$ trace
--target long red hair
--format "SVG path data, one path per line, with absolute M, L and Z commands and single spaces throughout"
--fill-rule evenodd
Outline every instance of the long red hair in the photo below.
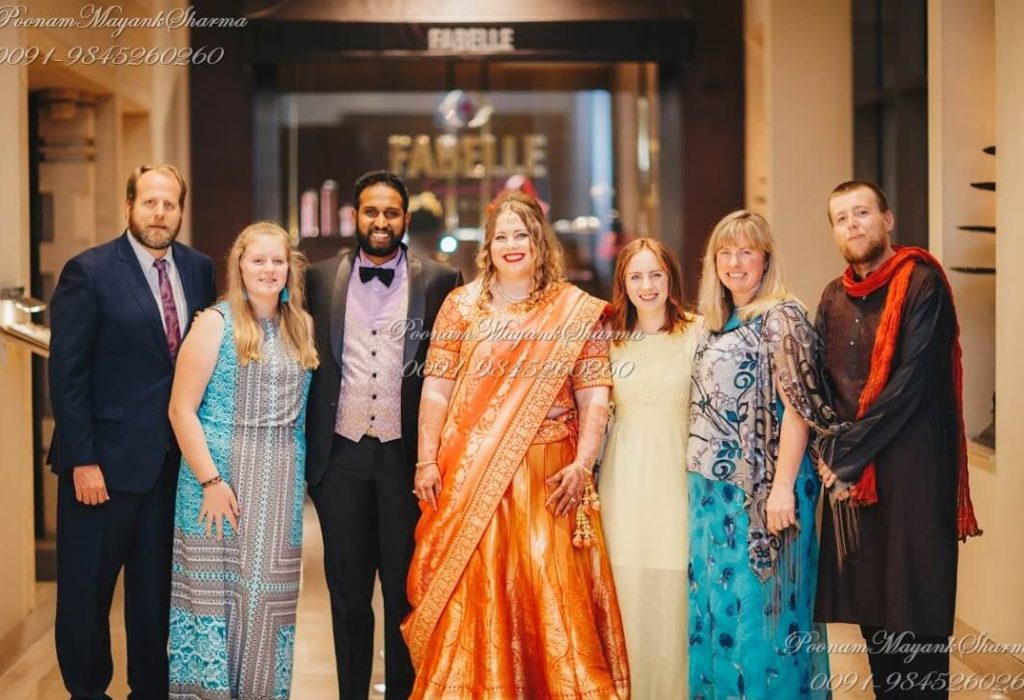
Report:
M 648 250 L 653 253 L 668 276 L 668 298 L 666 302 L 666 322 L 660 330 L 670 332 L 683 330 L 691 321 L 692 317 L 687 316 L 686 307 L 682 295 L 682 275 L 680 265 L 674 253 L 660 242 L 652 238 L 638 238 L 626 245 L 617 256 L 613 280 L 611 321 L 612 331 L 629 333 L 635 330 L 637 319 L 636 308 L 629 298 L 626 289 L 626 268 L 633 257 L 643 250 Z M 625 339 L 618 334 L 613 342 L 620 345 Z

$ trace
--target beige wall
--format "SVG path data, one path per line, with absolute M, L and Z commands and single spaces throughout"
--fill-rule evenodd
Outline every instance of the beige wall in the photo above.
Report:
M 80 123 L 68 123 L 69 133 L 91 133 L 96 139 L 96 160 L 90 163 L 50 162 L 41 170 L 41 186 L 61 195 L 54 202 L 57 241 L 42 247 L 42 267 L 57 272 L 70 256 L 91 245 L 110 239 L 123 228 L 124 184 L 130 169 L 142 162 L 166 161 L 179 164 L 188 180 L 187 67 L 138 67 L 38 65 L 29 68 L 0 65 L 0 184 L 0 211 L 4 211 L 4 225 L 0 230 L 0 286 L 29 286 L 28 93 L 40 89 L 72 89 L 95 97 L 96 110 L 81 110 Z M 0 569 L 0 640 L 10 633 L 33 610 L 35 589 L 30 358 L 24 349 L 0 338 L 0 442 L 4 458 L 0 463 L 0 551 L 4 552 L 4 565 Z M 14 29 L 0 29 L 0 46 L 39 46 L 44 53 L 52 47 L 61 55 L 74 45 L 165 47 L 188 45 L 188 30 L 127 30 L 116 43 L 108 30 Z M 128 0 L 121 3 L 125 16 L 153 16 L 160 10 L 186 6 L 184 0 L 156 0 L 145 2 Z M 56 0 L 43 0 L 27 4 L 32 17 L 68 16 L 70 4 Z M 46 472 L 48 505 L 52 510 L 53 476 Z M 188 208 L 181 240 L 190 241 Z
M 996 194 L 970 187 L 971 182 L 995 180 L 996 159 L 983 153 L 982 148 L 996 143 L 995 89 L 994 0 L 933 0 L 928 4 L 929 250 L 947 266 L 991 266 L 995 258 L 996 236 L 958 230 L 957 225 L 974 224 L 990 225 L 995 222 Z M 948 272 L 958 308 L 964 361 L 964 409 L 968 435 L 976 435 L 991 423 L 992 395 L 995 379 L 995 278 L 988 276 Z
M 31 403 L 31 366 L 29 352 L 0 338 L 0 443 L 3 457 L 0 462 L 0 551 L 4 552 L 4 565 L 0 567 L 0 639 L 34 606 L 34 556 Z M 0 229 L 0 286 L 29 286 L 29 267 L 27 73 L 24 67 L 1 65 L 0 70 L 0 152 L 6 155 L 0 161 L 0 211 L 4 211 L 4 225 Z M 15 46 L 19 40 L 19 30 L 0 28 L 0 46 Z
M 831 236 L 825 214 L 828 195 L 833 186 L 852 176 L 852 105 L 851 26 L 849 0 L 747 0 L 745 24 L 747 55 L 747 207 L 768 217 L 779 243 L 788 286 L 813 310 L 824 286 L 841 272 L 843 264 Z
M 997 228 L 995 259 L 999 271 L 996 280 L 995 339 L 998 449 L 992 470 L 973 468 L 971 473 L 974 502 L 985 536 L 961 546 L 957 617 L 1001 643 L 1024 643 L 1024 541 L 1021 537 L 1022 519 L 1021 498 L 1024 494 L 1024 431 L 1024 366 L 1019 360 L 1024 334 L 1024 277 L 1015 271 L 1024 257 L 1024 243 L 1020 224 L 1024 215 L 1024 132 L 1024 4 L 1016 0 L 994 0 L 996 172 L 997 187 L 995 220 Z

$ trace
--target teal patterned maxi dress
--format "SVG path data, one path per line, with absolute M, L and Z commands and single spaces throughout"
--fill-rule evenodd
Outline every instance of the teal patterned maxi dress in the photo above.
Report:
M 734 314 L 721 333 L 709 332 L 699 341 L 694 362 L 691 392 L 691 428 L 688 448 L 690 537 L 689 590 L 689 694 L 694 700 L 753 699 L 796 699 L 829 697 L 825 627 L 812 623 L 818 551 L 814 516 L 821 484 L 811 461 L 805 453 L 795 483 L 798 530 L 788 529 L 782 538 L 770 535 L 765 527 L 765 500 L 770 489 L 783 413 L 776 380 L 783 384 L 792 405 L 814 423 L 833 418 L 813 387 L 801 384 L 813 359 L 814 336 L 801 307 L 783 303 L 765 315 L 742 324 Z
M 194 700 L 285 698 L 289 697 L 300 576 L 304 487 L 304 413 L 311 373 L 288 353 L 275 323 L 263 321 L 262 359 L 241 366 L 237 358 L 229 306 L 224 301 L 213 307 L 224 316 L 225 325 L 218 358 L 198 412 L 212 458 L 222 476 L 234 490 L 241 510 L 240 534 L 228 527 L 224 540 L 218 541 L 197 524 L 203 491 L 183 458 L 180 472 L 175 517 L 170 620 L 170 698 Z

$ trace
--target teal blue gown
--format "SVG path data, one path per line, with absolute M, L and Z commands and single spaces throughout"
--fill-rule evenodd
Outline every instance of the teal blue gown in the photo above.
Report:
M 224 316 L 225 325 L 216 365 L 197 413 L 219 475 L 234 489 L 241 511 L 238 533 L 229 528 L 222 542 L 208 536 L 197 522 L 203 491 L 183 457 L 176 502 L 170 619 L 170 697 L 176 700 L 255 700 L 289 698 L 295 634 L 295 615 L 300 581 L 305 458 L 304 415 L 311 373 L 289 354 L 276 324 L 263 321 L 262 359 L 241 366 L 235 351 L 232 318 L 228 305 L 222 302 L 213 307 Z
M 812 623 L 818 558 L 815 510 L 821 485 L 811 460 L 804 455 L 795 483 L 799 529 L 794 539 L 786 541 L 776 563 L 783 581 L 774 616 L 770 614 L 775 594 L 772 580 L 762 581 L 752 567 L 746 492 L 733 482 L 706 477 L 691 470 L 688 476 L 690 532 L 688 657 L 690 699 L 705 700 L 741 698 L 772 700 L 829 697 L 825 627 Z M 719 441 L 707 456 L 723 474 L 735 469 L 740 455 L 738 442 L 749 437 L 750 404 L 755 363 L 751 353 L 760 330 L 759 318 L 747 323 L 745 340 L 734 333 L 742 327 L 735 314 L 720 334 L 711 333 L 707 345 L 698 348 L 694 374 L 694 390 L 699 389 L 701 363 L 731 362 L 738 368 L 732 381 L 692 393 L 691 413 L 698 413 L 691 422 L 691 432 L 714 422 L 721 434 L 738 436 L 735 441 Z M 783 412 L 782 400 L 775 396 L 773 409 L 780 426 Z M 691 436 L 690 459 L 695 441 L 707 440 L 707 436 Z

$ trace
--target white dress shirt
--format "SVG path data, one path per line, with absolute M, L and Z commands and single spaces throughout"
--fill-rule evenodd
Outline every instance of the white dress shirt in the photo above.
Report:
M 159 274 L 155 264 L 156 258 L 127 230 L 125 234 L 135 253 L 158 309 L 163 320 L 163 305 L 159 287 Z M 180 278 L 173 256 L 173 248 L 167 247 L 164 259 L 168 261 L 167 270 L 172 289 L 181 332 L 183 340 L 188 319 L 188 309 L 187 302 Z

